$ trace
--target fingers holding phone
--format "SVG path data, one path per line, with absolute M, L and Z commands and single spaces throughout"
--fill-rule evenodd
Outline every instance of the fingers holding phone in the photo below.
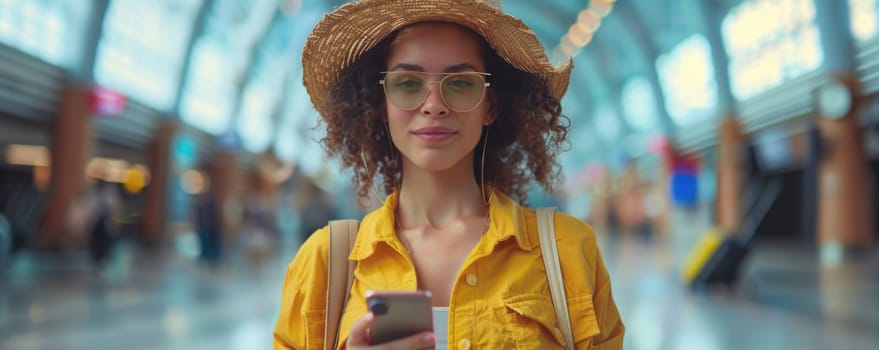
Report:
M 352 325 L 347 344 L 348 350 L 363 349 L 430 349 L 434 347 L 436 339 L 433 333 L 432 317 L 429 292 L 369 292 L 365 296 L 370 312 Z
M 346 344 L 346 348 L 350 350 L 359 349 L 369 346 L 368 330 L 374 322 L 374 315 L 370 312 L 365 315 L 353 323 Z
M 382 344 L 371 345 L 369 341 L 369 334 L 372 326 L 375 322 L 375 317 L 371 311 L 359 319 L 355 321 L 352 327 L 346 346 L 347 350 L 397 350 L 426 349 L 432 349 L 435 344 L 435 338 L 432 332 L 422 332 L 406 337 Z

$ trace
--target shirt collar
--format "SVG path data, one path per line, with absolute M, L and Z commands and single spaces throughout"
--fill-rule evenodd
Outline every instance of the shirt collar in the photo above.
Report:
M 383 205 L 365 216 L 361 222 L 356 240 L 351 252 L 349 259 L 358 261 L 366 259 L 374 253 L 378 244 L 383 243 L 393 247 L 403 249 L 395 231 L 395 209 L 398 203 L 398 196 L 396 192 L 388 196 Z M 489 207 L 490 223 L 485 236 L 493 242 L 487 246 L 494 247 L 498 242 L 514 238 L 519 248 L 529 251 L 534 247 L 528 235 L 527 226 L 525 219 L 525 210 L 513 199 L 499 191 L 495 190 Z

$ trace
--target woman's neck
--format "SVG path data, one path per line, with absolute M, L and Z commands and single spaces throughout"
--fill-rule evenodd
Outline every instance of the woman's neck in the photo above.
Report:
M 409 227 L 426 225 L 431 228 L 442 228 L 453 223 L 457 220 L 470 217 L 487 215 L 487 207 L 482 198 L 479 185 L 475 180 L 473 174 L 472 160 L 465 159 L 452 168 L 442 171 L 428 171 L 417 167 L 410 163 L 404 161 L 404 175 L 398 199 L 397 214 L 398 224 Z

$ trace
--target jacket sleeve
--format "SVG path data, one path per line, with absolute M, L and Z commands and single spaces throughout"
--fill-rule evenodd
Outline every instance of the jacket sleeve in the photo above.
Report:
M 625 329 L 612 294 L 611 281 L 600 252 L 594 232 L 590 226 L 578 219 L 560 212 L 556 217 L 556 231 L 563 271 L 573 334 L 577 349 L 615 350 L 622 349 Z
M 611 281 L 597 245 L 593 244 L 596 259 L 595 268 L 595 281 L 593 295 L 593 303 L 596 319 L 599 325 L 600 333 L 596 335 L 592 338 L 592 343 L 589 349 L 599 350 L 622 349 L 625 329 L 618 310 L 612 295 Z
M 313 234 L 303 243 L 294 259 L 288 266 L 281 294 L 281 304 L 279 314 L 273 334 L 273 349 L 321 349 L 323 345 L 323 337 L 325 317 L 329 229 L 324 227 Z

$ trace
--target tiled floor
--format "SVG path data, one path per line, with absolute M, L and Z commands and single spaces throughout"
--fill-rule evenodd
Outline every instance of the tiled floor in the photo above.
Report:
M 272 257 L 260 264 L 253 264 L 242 256 L 232 257 L 223 266 L 213 267 L 167 252 L 159 254 L 127 250 L 100 274 L 93 271 L 85 254 L 51 258 L 30 256 L 19 257 L 13 266 L 0 274 L 0 349 L 271 349 L 271 331 L 278 306 L 280 289 L 285 263 L 280 256 Z
M 664 255 L 663 244 L 626 239 L 615 243 L 609 250 L 616 299 L 627 326 L 626 348 L 639 350 L 674 349 L 879 349 L 879 259 L 865 260 L 855 267 L 845 266 L 821 271 L 814 256 L 807 247 L 782 247 L 765 244 L 754 253 L 746 265 L 742 287 L 726 290 L 692 290 L 681 285 L 675 257 Z
M 211 267 L 183 257 L 170 248 L 156 254 L 128 247 L 103 272 L 93 272 L 84 254 L 50 255 L 21 255 L 0 270 L 0 349 L 266 349 L 271 347 L 271 331 L 276 314 L 285 265 L 294 252 L 279 252 L 256 265 L 243 254 L 231 254 L 221 267 Z M 744 287 L 725 291 L 691 291 L 680 284 L 680 265 L 694 241 L 693 234 L 676 232 L 675 239 L 649 241 L 633 237 L 602 238 L 603 252 L 613 278 L 614 294 L 628 329 L 625 348 L 636 350 L 671 349 L 879 349 L 879 254 L 864 256 L 859 263 L 821 269 L 810 245 L 761 244 L 746 264 Z
M 613 280 L 614 295 L 627 326 L 626 348 L 635 350 L 672 349 L 717 350 L 726 349 L 879 349 L 879 248 L 851 261 L 822 267 L 814 244 L 807 242 L 776 242 L 758 241 L 743 266 L 740 285 L 731 289 L 695 290 L 686 287 L 681 281 L 681 267 L 707 223 L 705 213 L 676 212 L 673 221 L 677 224 L 668 238 L 661 240 L 646 240 L 631 236 L 603 240 L 603 252 Z

